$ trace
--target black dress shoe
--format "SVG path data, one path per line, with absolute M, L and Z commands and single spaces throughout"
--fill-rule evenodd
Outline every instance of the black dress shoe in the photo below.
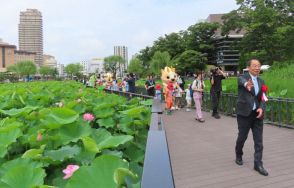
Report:
M 243 162 L 242 158 L 236 158 L 235 163 L 236 161 L 236 164 L 241 166 L 242 164 L 243 166 Z
M 254 170 L 255 170 L 261 174 L 261 175 L 268 176 L 268 172 L 262 167 L 264 166 L 259 165 L 261 166 L 254 166 Z

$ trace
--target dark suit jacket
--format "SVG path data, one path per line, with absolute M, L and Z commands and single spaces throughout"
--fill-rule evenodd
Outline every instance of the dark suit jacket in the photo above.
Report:
M 239 77 L 238 78 L 238 94 L 236 110 L 237 115 L 245 116 L 249 116 L 252 111 L 254 105 L 254 101 L 256 105 L 256 109 L 261 108 L 262 108 L 264 113 L 265 109 L 265 102 L 261 101 L 261 94 L 262 96 L 261 88 L 263 84 L 264 86 L 264 82 L 261 78 L 257 77 L 257 78 L 259 89 L 257 96 L 255 95 L 255 91 L 253 87 L 251 90 L 252 91 L 248 91 L 246 87 L 244 85 L 251 77 L 249 73 L 247 73 Z

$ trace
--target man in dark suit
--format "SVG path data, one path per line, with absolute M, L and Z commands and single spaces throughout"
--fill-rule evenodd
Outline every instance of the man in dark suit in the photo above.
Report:
M 258 59 L 252 59 L 247 62 L 247 67 L 250 72 L 243 75 L 238 78 L 238 94 L 236 110 L 237 115 L 238 131 L 239 129 L 235 150 L 236 154 L 236 158 L 235 162 L 239 165 L 243 165 L 243 161 L 242 158 L 243 152 L 242 150 L 250 129 L 252 130 L 254 142 L 254 147 L 255 151 L 254 156 L 254 169 L 262 175 L 267 176 L 268 172 L 263 168 L 262 158 L 263 146 L 263 117 L 265 110 L 265 102 L 260 99 L 262 94 L 261 89 L 262 85 L 264 85 L 264 81 L 258 77 L 260 70 L 261 65 Z

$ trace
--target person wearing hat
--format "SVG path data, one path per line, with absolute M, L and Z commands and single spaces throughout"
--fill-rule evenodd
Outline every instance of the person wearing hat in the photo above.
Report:
M 162 96 L 161 89 L 161 85 L 159 84 L 158 83 L 155 87 L 155 98 L 160 100 L 161 102 L 162 99 L 161 94 Z

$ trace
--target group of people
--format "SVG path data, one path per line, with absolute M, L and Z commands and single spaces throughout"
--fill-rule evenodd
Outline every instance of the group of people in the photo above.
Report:
M 263 154 L 263 121 L 265 110 L 265 104 L 267 100 L 265 93 L 267 91 L 267 87 L 259 76 L 261 68 L 261 62 L 257 59 L 250 59 L 247 63 L 248 72 L 238 77 L 238 93 L 236 109 L 238 129 L 238 134 L 235 147 L 235 163 L 240 166 L 243 165 L 243 147 L 248 136 L 250 129 L 252 130 L 254 145 L 254 168 L 260 175 L 268 176 L 268 173 L 263 166 L 262 158 Z M 203 79 L 204 73 L 200 71 L 196 73 L 196 77 L 192 84 L 185 90 L 186 94 L 187 108 L 191 108 L 192 97 L 195 101 L 196 113 L 195 119 L 200 122 L 205 122 L 201 109 L 202 99 L 205 86 Z M 210 78 L 211 87 L 210 94 L 212 102 L 212 116 L 217 119 L 219 119 L 218 107 L 222 89 L 222 79 L 225 79 L 225 73 L 218 67 L 210 71 L 212 74 Z M 173 84 L 169 82 L 165 95 L 167 112 L 170 113 L 173 100 L 172 100 L 174 88 Z
M 186 89 L 184 89 L 185 82 L 179 75 L 175 83 L 173 82 L 169 83 L 166 89 L 165 95 L 167 114 L 171 114 L 172 109 L 178 109 L 181 102 L 182 94 L 185 93 L 185 98 L 187 106 L 186 111 L 191 111 L 192 103 L 193 99 L 196 107 L 195 119 L 201 123 L 205 122 L 201 108 L 202 104 L 203 96 L 203 92 L 205 87 L 204 78 L 204 71 L 197 71 L 195 75 L 195 79 L 193 80 L 192 84 L 188 84 Z M 219 120 L 220 116 L 218 112 L 218 108 L 222 87 L 222 80 L 227 77 L 220 67 L 215 67 L 217 68 L 211 70 L 211 74 L 210 78 L 211 88 L 210 92 L 213 109 L 212 116 Z
M 93 74 L 88 78 L 84 77 L 82 81 L 84 85 L 88 86 L 89 87 L 93 87 L 95 88 L 99 86 L 104 86 L 104 88 L 116 91 L 120 91 L 127 92 L 135 93 L 136 88 L 135 87 L 135 76 L 133 73 L 129 73 L 123 78 L 121 82 L 118 82 L 116 78 L 111 74 L 102 76 L 99 73 L 97 76 L 94 74 Z
M 181 104 L 182 93 L 184 92 L 184 88 L 185 82 L 183 78 L 180 77 L 182 76 L 178 76 L 176 80 L 168 85 L 164 92 L 164 95 L 165 101 L 169 101 L 168 104 L 170 104 L 168 108 L 169 109 L 168 113 L 171 114 L 171 110 L 172 108 L 177 109 L 179 109 L 181 105 L 180 102 Z M 147 95 L 152 96 L 161 101 L 162 101 L 162 94 L 161 89 L 162 91 L 162 87 L 160 84 L 156 84 L 154 80 L 152 75 L 149 75 L 145 83 L 145 87 Z

